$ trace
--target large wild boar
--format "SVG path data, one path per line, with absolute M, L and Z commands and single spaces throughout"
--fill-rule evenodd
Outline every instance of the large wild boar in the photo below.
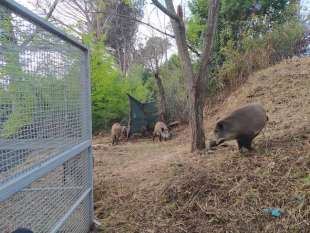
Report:
M 165 123 L 164 123 L 160 121 L 156 123 L 154 128 L 153 135 L 153 142 L 157 136 L 158 138 L 159 136 L 159 140 L 160 142 L 163 138 L 165 141 L 170 138 L 170 134 L 168 128 Z
M 124 126 L 122 126 L 118 123 L 114 123 L 112 126 L 111 132 L 112 140 L 112 145 L 117 144 L 119 143 L 121 136 L 128 138 L 127 137 L 127 128 Z
M 215 128 L 213 133 L 213 137 L 210 141 L 210 148 L 221 144 L 226 141 L 233 140 L 237 140 L 238 145 L 239 149 L 245 148 L 249 150 L 252 150 L 251 144 L 253 139 L 258 135 L 265 126 L 268 119 L 266 112 L 261 104 L 257 103 L 253 103 L 244 106 L 236 110 L 226 117 L 218 121 Z

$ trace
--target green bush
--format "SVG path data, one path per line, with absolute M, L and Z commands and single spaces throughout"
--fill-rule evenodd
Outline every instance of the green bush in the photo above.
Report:
M 294 22 L 288 22 L 278 26 L 274 28 L 273 32 L 269 33 L 271 45 L 268 45 L 273 49 L 272 52 L 271 62 L 275 62 L 284 57 L 286 58 L 289 57 L 293 56 L 296 52 L 297 46 L 303 37 L 304 35 L 305 29 L 303 25 L 299 22 L 298 22 L 292 21 Z
M 145 101 L 151 96 L 151 92 L 148 83 L 145 79 L 144 71 L 141 66 L 133 66 L 129 72 L 127 78 L 123 75 L 111 55 L 106 50 L 104 46 L 103 40 L 94 43 L 92 35 L 85 35 L 83 39 L 84 43 L 88 44 L 91 50 L 91 75 L 92 107 L 92 117 L 93 131 L 96 132 L 96 131 L 109 129 L 112 123 L 118 121 L 126 122 L 128 114 L 128 100 L 127 93 L 132 95 L 141 101 Z
M 176 120 L 187 121 L 189 111 L 187 101 L 187 91 L 181 74 L 181 70 L 179 58 L 177 55 L 172 55 L 170 59 L 166 63 L 161 66 L 160 72 L 163 83 L 165 90 L 167 105 L 167 115 L 168 121 L 174 121 Z
M 252 72 L 273 64 L 286 57 L 290 57 L 296 53 L 296 47 L 303 36 L 303 27 L 299 20 L 299 3 L 295 1 L 283 0 L 275 1 L 227 0 L 223 0 L 220 5 L 217 30 L 212 61 L 209 67 L 210 77 L 208 96 L 217 92 L 218 88 L 227 85 L 237 84 Z M 205 32 L 208 13 L 208 1 L 198 0 L 192 0 L 188 2 L 191 15 L 187 24 L 187 35 L 188 41 L 192 46 L 201 51 L 203 30 Z
M 304 34 L 304 29 L 301 23 L 295 21 L 291 21 L 283 24 L 277 25 L 273 28 L 273 30 L 255 37 L 250 33 L 244 36 L 240 43 L 242 46 L 239 48 L 235 48 L 232 41 L 229 41 L 225 47 L 221 51 L 224 57 L 224 62 L 218 69 L 218 74 L 219 81 L 225 85 L 230 84 L 239 79 L 246 77 L 251 73 L 255 71 L 276 63 L 282 59 L 293 56 L 297 52 L 296 48 L 298 44 L 302 39 Z

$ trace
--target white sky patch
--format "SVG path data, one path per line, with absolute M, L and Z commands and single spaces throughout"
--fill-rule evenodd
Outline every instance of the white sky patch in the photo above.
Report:
M 151 3 L 151 0 L 147 0 L 144 9 L 144 16 L 143 21 L 150 24 L 155 27 L 169 34 L 174 34 L 172 30 L 169 17 L 167 16 L 159 10 L 156 6 Z M 144 45 L 148 38 L 155 36 L 168 38 L 170 42 L 172 45 L 168 52 L 168 57 L 172 54 L 177 52 L 175 41 L 174 39 L 159 32 L 145 25 L 141 24 L 140 23 L 138 30 L 138 41 L 143 43 Z M 187 3 L 189 1 L 183 0 L 173 0 L 175 8 L 179 5 L 181 5 L 184 13 L 185 19 L 189 17 L 190 13 Z M 164 1 L 160 2 L 164 3 Z
M 33 3 L 36 1 L 30 0 L 15 0 L 16 2 L 22 5 L 35 13 L 38 14 L 38 11 L 36 11 L 35 6 L 34 8 Z
M 148 23 L 157 28 L 161 30 L 170 34 L 173 34 L 172 29 L 170 25 L 170 19 L 155 6 L 151 2 L 151 0 L 146 0 L 144 8 L 144 16 L 142 21 Z M 169 50 L 168 55 L 170 55 L 177 52 L 175 42 L 175 40 L 158 32 L 151 28 L 145 25 L 141 24 L 138 26 L 137 41 L 136 46 L 139 43 L 145 44 L 148 38 L 155 36 L 163 37 L 168 38 L 172 45 L 172 46 Z M 189 18 L 190 12 L 188 6 L 188 0 L 173 0 L 174 6 L 181 5 L 183 9 L 185 18 Z M 300 11 L 302 16 L 306 18 L 310 13 L 310 0 L 301 0 L 301 9 Z M 38 14 L 39 13 L 38 9 L 35 9 L 34 4 L 34 0 L 15 0 L 19 3 Z M 54 13 L 57 17 L 62 17 L 57 11 L 57 7 Z M 159 1 L 164 4 L 163 0 Z M 57 6 L 61 8 L 61 5 Z
M 310 0 L 301 0 L 300 5 L 301 3 L 300 15 L 301 13 L 302 20 L 306 20 L 304 22 L 305 27 L 309 30 L 310 30 L 310 22 L 308 18 L 309 18 L 310 12 Z
M 146 0 L 144 8 L 144 16 L 142 21 L 147 23 L 169 34 L 174 34 L 170 25 L 170 18 L 160 11 L 156 6 L 151 3 L 151 0 Z M 139 24 L 138 28 L 137 39 L 137 44 L 140 43 L 145 44 L 148 38 L 155 36 L 163 37 L 168 38 L 172 46 L 169 50 L 168 54 L 170 55 L 177 52 L 174 39 L 164 35 L 161 33 L 143 24 Z M 34 0 L 15 0 L 22 5 L 35 13 L 40 15 L 41 11 L 40 11 L 34 7 Z M 189 17 L 190 13 L 187 4 L 188 0 L 173 0 L 175 8 L 179 5 L 183 6 L 182 7 L 184 12 L 185 19 Z M 60 3 L 56 8 L 54 15 L 61 18 L 62 16 L 58 14 L 57 8 L 61 7 Z M 163 3 L 164 5 L 164 1 L 160 1 Z
M 310 0 L 301 0 L 301 13 L 304 17 L 305 16 L 309 15 L 310 7 Z

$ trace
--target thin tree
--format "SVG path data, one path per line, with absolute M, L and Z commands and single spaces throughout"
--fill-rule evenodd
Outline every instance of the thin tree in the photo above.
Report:
M 169 16 L 175 36 L 177 47 L 181 62 L 182 72 L 187 82 L 188 98 L 190 113 L 189 118 L 191 129 L 191 151 L 204 150 L 206 146 L 205 141 L 205 137 L 203 121 L 203 112 L 207 93 L 209 66 L 211 59 L 213 44 L 216 31 L 219 7 L 219 0 L 209 0 L 208 9 L 207 29 L 203 39 L 203 50 L 200 59 L 198 72 L 195 73 L 186 41 L 186 32 L 182 9 L 179 5 L 176 13 L 172 0 L 165 0 L 166 7 L 157 0 L 152 0 L 153 3 L 164 13 Z
M 134 43 L 136 39 L 136 33 L 138 29 L 138 21 L 143 17 L 143 1 L 134 1 L 130 4 L 124 1 L 107 0 L 103 1 L 99 0 L 54 0 L 56 1 L 60 1 L 55 15 L 51 16 L 51 19 L 74 32 L 80 37 L 85 33 L 94 33 L 94 39 L 99 43 L 102 39 L 102 35 L 105 34 L 105 44 L 111 51 L 117 60 L 122 71 L 126 74 L 133 61 L 134 47 Z M 45 10 L 50 4 L 50 0 L 37 0 L 36 6 L 46 14 L 48 14 L 47 10 Z M 128 20 L 128 18 L 134 19 L 136 20 Z
M 159 106 L 160 114 L 159 112 L 160 120 L 166 122 L 167 120 L 167 105 L 164 88 L 162 80 L 160 76 L 160 66 L 164 61 L 166 53 L 170 46 L 169 40 L 161 37 L 154 36 L 148 39 L 145 46 L 137 51 L 138 55 L 138 61 L 140 62 L 153 73 L 158 89 L 159 99 Z

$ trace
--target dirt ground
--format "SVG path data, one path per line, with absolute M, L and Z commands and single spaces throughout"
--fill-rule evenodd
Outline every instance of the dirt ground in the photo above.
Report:
M 189 131 L 185 125 L 175 130 L 171 141 L 153 143 L 151 139 L 138 139 L 112 146 L 110 138 L 99 136 L 93 139 L 95 164 L 94 172 L 95 198 L 95 213 L 102 226 L 101 232 L 133 232 L 142 233 L 169 232 L 173 233 L 184 232 L 287 232 L 310 233 L 310 58 L 305 58 L 293 61 L 288 60 L 270 68 L 256 73 L 250 77 L 246 83 L 233 93 L 222 103 L 207 111 L 205 126 L 208 135 L 217 120 L 245 103 L 261 101 L 267 111 L 269 121 L 264 131 L 254 141 L 255 152 L 244 154 L 239 153 L 235 142 L 227 143 L 215 151 L 203 154 L 190 154 Z M 283 214 L 279 217 L 273 217 L 262 210 L 269 207 L 280 208 Z

